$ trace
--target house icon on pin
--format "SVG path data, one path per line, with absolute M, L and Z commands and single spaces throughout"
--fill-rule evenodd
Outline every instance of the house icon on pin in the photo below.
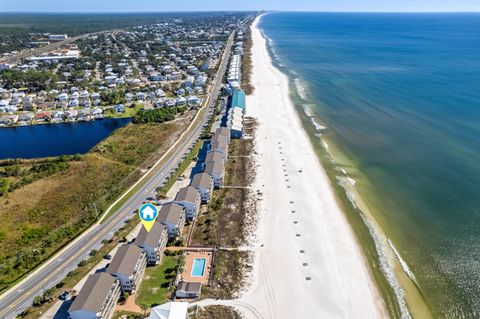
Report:
M 156 217 L 156 210 L 155 210 L 149 205 L 146 206 L 145 205 L 141 211 L 141 216 L 143 220 L 148 221 L 154 220 Z

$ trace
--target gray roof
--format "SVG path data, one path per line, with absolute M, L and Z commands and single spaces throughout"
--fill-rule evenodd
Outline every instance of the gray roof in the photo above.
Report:
M 181 218 L 184 213 L 184 207 L 176 203 L 167 203 L 161 207 L 158 218 L 157 219 L 160 223 L 163 222 L 167 222 L 176 225 Z
M 176 194 L 175 201 L 184 201 L 194 203 L 196 202 L 199 195 L 199 193 L 197 189 L 191 186 L 187 186 L 181 189 L 180 189 L 178 193 Z
M 144 227 L 142 227 L 139 233 L 134 242 L 136 245 L 141 246 L 147 245 L 148 246 L 155 247 L 158 245 L 162 238 L 167 236 L 167 227 L 159 223 L 155 222 L 150 231 L 148 233 Z
M 191 185 L 192 186 L 196 188 L 202 187 L 203 188 L 210 189 L 213 183 L 211 176 L 205 173 L 197 173 L 192 180 Z
M 135 267 L 143 252 L 143 250 L 137 246 L 128 244 L 129 245 L 120 246 L 106 271 L 111 274 L 117 273 L 121 274 L 130 275 L 134 273 Z
M 210 175 L 213 174 L 218 175 L 222 175 L 224 171 L 224 164 L 223 160 L 218 160 L 216 161 L 210 162 L 206 164 L 205 170 L 205 174 L 206 173 Z
M 192 282 L 180 281 L 177 288 L 178 291 L 183 291 L 187 293 L 200 293 L 202 285 L 202 283 L 198 282 Z
M 220 135 L 222 134 L 215 133 L 211 140 L 211 143 L 212 145 L 217 142 L 221 142 L 225 144 L 225 145 L 228 144 L 228 138 L 224 135 Z
M 219 127 L 217 128 L 215 133 L 221 135 L 226 136 L 228 138 L 230 135 L 230 129 L 226 127 Z
M 78 310 L 86 310 L 91 311 L 97 313 L 101 311 L 103 304 L 116 280 L 114 277 L 109 274 L 105 273 L 96 273 L 88 277 L 86 281 L 69 310 L 70 312 Z
M 223 153 L 217 150 L 213 150 L 213 151 L 208 152 L 205 160 L 205 163 L 208 163 L 214 161 L 224 161 L 224 158 Z

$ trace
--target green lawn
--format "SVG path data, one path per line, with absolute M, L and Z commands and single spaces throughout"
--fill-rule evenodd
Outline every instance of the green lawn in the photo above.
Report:
M 168 301 L 169 293 L 169 288 L 175 276 L 179 261 L 179 256 L 168 256 L 164 255 L 161 264 L 154 267 L 147 268 L 144 275 L 139 291 L 137 292 L 136 301 L 137 305 L 145 304 L 151 307 L 162 304 Z

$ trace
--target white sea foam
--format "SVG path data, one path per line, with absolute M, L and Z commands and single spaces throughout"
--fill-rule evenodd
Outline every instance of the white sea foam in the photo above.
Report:
M 409 310 L 406 304 L 404 292 L 399 283 L 395 275 L 392 264 L 388 256 L 386 248 L 382 243 L 381 239 L 377 231 L 368 218 L 367 219 L 362 213 L 361 216 L 369 231 L 371 236 L 373 239 L 378 256 L 380 267 L 383 273 L 389 284 L 393 290 L 400 310 L 402 319 L 410 319 L 411 317 Z
M 312 124 L 315 128 L 318 133 L 323 133 L 321 132 L 325 130 L 328 129 L 324 126 L 318 123 L 313 115 L 307 105 L 303 105 L 303 110 L 305 114 L 310 120 Z
M 322 146 L 324 147 L 324 149 L 328 151 L 329 147 L 328 143 L 322 139 L 321 144 L 322 142 Z
M 396 298 L 401 314 L 401 319 L 411 319 L 410 313 L 406 304 L 404 292 L 399 283 L 395 275 L 392 263 L 388 256 L 387 247 L 382 242 L 381 237 L 369 219 L 362 213 L 359 214 L 367 227 L 372 238 L 376 249 L 381 270 L 392 289 Z M 347 198 L 354 208 L 358 208 L 355 200 L 355 196 L 345 185 L 345 178 L 343 177 L 337 176 L 338 183 L 344 190 Z M 393 246 L 388 239 L 389 246 L 390 245 L 398 258 L 403 261 L 397 251 L 393 247 Z M 406 269 L 408 270 L 407 274 L 411 272 L 405 262 Z M 346 174 L 346 170 L 341 169 L 342 173 Z
M 347 197 L 347 198 L 351 204 L 354 208 L 357 208 L 357 205 L 355 199 L 355 194 L 350 191 L 349 190 L 346 186 L 344 182 L 349 180 L 344 178 L 346 177 L 340 176 L 336 176 L 336 177 L 338 184 L 339 185 L 343 188 Z
M 404 272 L 409 276 L 412 281 L 416 282 L 415 276 L 408 266 L 408 265 L 403 259 L 399 253 L 394 246 L 392 242 L 388 238 L 388 242 L 391 248 L 394 252 Z
M 303 100 L 307 100 L 306 89 L 305 87 L 299 78 L 295 78 L 294 81 L 295 86 L 297 91 L 299 95 Z
M 355 186 L 356 182 L 356 180 L 352 178 L 347 176 L 348 177 L 346 177 L 349 183 L 353 186 Z

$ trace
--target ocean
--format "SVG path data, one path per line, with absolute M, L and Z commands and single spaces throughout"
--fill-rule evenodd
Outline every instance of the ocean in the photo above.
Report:
M 392 317 L 476 318 L 480 316 L 480 190 L 480 14 L 293 13 L 269 13 L 261 19 L 260 28 L 268 40 L 269 50 L 275 64 L 289 77 L 293 102 L 335 188 L 368 259 Z
M 121 118 L 117 119 L 107 118 L 107 119 L 85 122 L 63 123 L 34 125 L 17 127 L 10 127 L 0 128 L 0 160 L 4 159 L 21 158 L 25 159 L 86 153 L 99 142 L 107 137 L 115 130 L 122 127 L 132 120 L 128 118 Z

